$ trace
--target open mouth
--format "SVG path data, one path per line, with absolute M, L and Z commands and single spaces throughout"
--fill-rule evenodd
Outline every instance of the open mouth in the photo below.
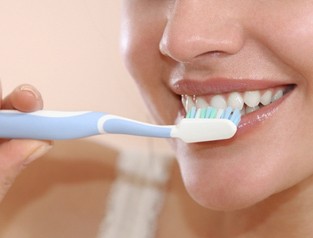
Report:
M 195 95 L 182 95 L 181 97 L 182 103 L 186 112 L 188 112 L 191 108 L 195 107 L 198 109 L 213 107 L 217 109 L 224 109 L 228 107 L 235 109 L 240 109 L 242 116 L 256 111 L 277 101 L 295 88 L 295 85 L 288 85 L 259 90 L 247 91 L 240 92 L 238 91 L 220 94 L 210 95 L 203 95 L 199 96 Z

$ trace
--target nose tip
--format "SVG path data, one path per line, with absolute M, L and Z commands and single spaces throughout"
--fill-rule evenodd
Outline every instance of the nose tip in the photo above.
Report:
M 186 10 L 179 12 L 178 8 L 168 20 L 163 33 L 159 46 L 160 52 L 165 55 L 170 57 L 176 61 L 183 62 L 188 62 L 196 57 L 207 54 L 216 55 L 216 53 L 225 54 L 234 54 L 241 50 L 244 43 L 244 36 L 242 28 L 238 21 L 228 16 L 229 15 L 222 16 L 214 14 L 210 15 L 210 12 L 200 11 L 195 12 L 191 10 L 189 11 L 184 8 Z

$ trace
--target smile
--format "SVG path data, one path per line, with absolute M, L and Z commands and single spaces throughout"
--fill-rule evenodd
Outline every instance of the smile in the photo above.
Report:
M 181 96 L 182 103 L 186 112 L 188 112 L 192 107 L 196 107 L 198 109 L 213 107 L 217 109 L 224 109 L 228 107 L 232 107 L 234 109 L 240 109 L 242 116 L 258 110 L 266 106 L 271 104 L 280 99 L 286 94 L 291 91 L 295 87 L 292 85 L 278 87 L 258 90 L 239 92 L 236 91 L 223 94 L 201 95 L 202 96 L 192 95 L 194 96 L 186 95 Z

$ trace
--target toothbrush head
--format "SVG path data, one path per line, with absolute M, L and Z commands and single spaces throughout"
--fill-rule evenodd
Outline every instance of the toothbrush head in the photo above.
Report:
M 218 109 L 210 107 L 197 109 L 194 106 L 187 114 L 185 118 L 180 121 L 180 122 L 172 131 L 171 137 L 179 138 L 188 143 L 202 142 L 209 141 L 223 140 L 228 139 L 233 137 L 237 131 L 237 127 L 239 123 L 241 118 L 241 112 L 237 109 L 234 110 L 230 107 L 223 109 Z

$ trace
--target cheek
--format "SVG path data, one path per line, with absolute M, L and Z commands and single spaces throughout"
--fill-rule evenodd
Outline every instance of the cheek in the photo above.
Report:
M 167 124 L 173 123 L 173 119 L 176 115 L 172 111 L 169 113 L 168 108 L 174 108 L 170 106 L 166 109 L 165 105 L 176 103 L 177 99 L 170 91 L 167 86 L 167 82 L 169 77 L 169 70 L 167 62 L 159 50 L 159 44 L 163 34 L 164 25 L 164 21 L 160 19 L 156 19 L 144 18 L 146 20 L 150 19 L 150 23 L 148 22 L 137 19 L 130 20 L 123 28 L 122 33 L 122 53 L 127 69 L 136 83 L 148 108 L 158 123 Z M 172 100 L 174 96 L 176 100 Z
M 131 19 L 126 21 L 126 24 L 123 24 L 122 30 L 121 45 L 122 54 L 125 65 L 128 71 L 137 84 L 141 92 L 147 100 L 151 90 L 153 84 L 154 85 L 158 82 L 154 79 L 157 75 L 158 69 L 157 65 L 158 57 L 158 36 L 147 28 L 146 24 L 142 24 L 140 19 Z
M 158 1 L 150 3 L 149 5 L 154 5 L 149 7 L 147 1 L 139 1 L 132 3 L 128 0 L 124 5 L 121 36 L 121 46 L 123 58 L 127 68 L 136 81 L 144 83 L 145 76 L 149 76 L 161 66 L 157 64 L 160 58 L 159 43 L 162 37 L 164 28 L 166 23 L 165 19 L 166 19 L 161 10 L 158 8 L 153 9 L 153 7 Z
M 149 35 L 142 35 L 137 32 L 132 30 L 128 30 L 128 34 L 123 33 L 122 53 L 125 64 L 127 69 L 136 81 L 140 84 L 144 83 L 144 79 L 150 74 L 153 69 L 153 63 L 156 57 L 155 46 L 155 42 L 152 46 Z
M 266 17 L 261 25 L 255 29 L 256 33 L 266 46 L 276 56 L 278 60 L 285 63 L 289 67 L 296 71 L 300 74 L 304 76 L 304 78 L 312 78 L 313 70 L 313 59 L 312 55 L 313 49 L 313 14 L 312 16 L 313 7 L 304 8 L 307 6 L 296 6 L 293 8 L 288 8 L 286 11 L 283 7 L 279 13 L 273 13 Z M 308 83 L 303 81 L 300 83 Z

